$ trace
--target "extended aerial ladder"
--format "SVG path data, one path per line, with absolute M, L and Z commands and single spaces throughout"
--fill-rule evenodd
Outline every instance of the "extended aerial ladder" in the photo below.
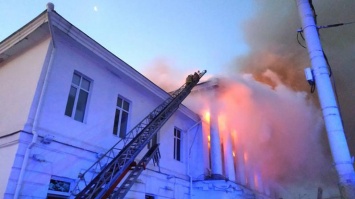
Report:
M 125 138 L 122 139 L 104 154 L 89 168 L 84 172 L 79 174 L 77 183 L 72 193 L 77 198 L 83 199 L 90 198 L 100 199 L 103 198 L 123 198 L 137 179 L 139 175 L 145 168 L 145 167 L 152 158 L 157 165 L 160 155 L 158 145 L 152 146 L 137 165 L 134 161 L 137 156 L 152 139 L 157 132 L 179 107 L 182 102 L 189 94 L 193 88 L 199 81 L 206 72 L 205 70 L 188 76 L 185 83 L 177 90 L 172 93 L 171 96 L 149 114 L 128 133 Z M 115 188 L 125 176 L 126 178 L 120 185 L 116 191 L 114 191 Z

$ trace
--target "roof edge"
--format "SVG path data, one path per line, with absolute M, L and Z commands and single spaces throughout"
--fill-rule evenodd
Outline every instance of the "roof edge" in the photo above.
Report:
M 48 16 L 46 11 L 43 11 L 42 13 L 15 32 L 13 33 L 2 41 L 0 43 L 0 54 L 2 54 L 19 42 L 24 39 L 30 34 L 43 24 L 48 22 Z
M 154 83 L 131 66 L 100 44 L 78 28 L 72 24 L 54 10 L 51 14 L 50 23 L 55 26 L 82 45 L 93 52 L 106 61 L 115 68 L 119 70 L 129 77 L 133 77 L 137 82 L 164 100 L 171 96 L 167 92 Z M 118 69 L 117 66 L 123 66 Z M 55 37 L 52 38 L 55 40 Z
M 93 39 L 88 35 L 72 24 L 54 10 L 53 11 L 49 21 L 51 26 L 52 24 L 81 44 L 90 50 L 109 63 L 115 68 L 121 71 L 126 75 L 133 78 L 140 84 L 161 98 L 161 99 L 166 100 L 171 95 L 166 91 L 164 90 L 131 66 Z M 179 110 L 190 118 L 197 121 L 200 120 L 200 116 L 186 106 L 181 103 Z M 117 66 L 125 66 L 123 67 L 117 68 Z M 52 38 L 55 40 L 55 37 Z
M 164 100 L 171 96 L 164 90 L 149 79 L 104 47 L 89 36 L 78 28 L 72 24 L 59 14 L 52 8 L 48 14 L 48 9 L 46 9 L 36 17 L 19 29 L 0 42 L 0 55 L 4 54 L 8 50 L 24 39 L 39 28 L 42 24 L 49 23 L 49 27 L 53 25 L 57 27 L 68 35 L 87 48 L 109 63 L 115 68 L 121 71 L 126 75 L 132 77 L 140 84 L 145 87 L 159 97 Z M 192 119 L 198 121 L 200 118 L 200 116 L 186 106 L 182 104 L 178 110 Z M 0 57 L 0 63 L 5 59 Z M 52 40 L 55 40 L 55 38 L 52 34 Z M 117 68 L 118 65 L 123 67 Z

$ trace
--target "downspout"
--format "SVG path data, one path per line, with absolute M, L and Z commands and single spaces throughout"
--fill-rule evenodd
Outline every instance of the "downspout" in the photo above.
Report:
M 26 170 L 30 154 L 33 147 L 35 145 L 38 138 L 37 125 L 38 127 L 38 117 L 40 113 L 40 109 L 42 105 L 43 102 L 43 98 L 47 85 L 49 73 L 51 68 L 54 56 L 55 50 L 55 48 L 53 38 L 52 30 L 49 18 L 49 12 L 51 12 L 54 8 L 53 4 L 47 3 L 48 24 L 52 38 L 52 48 L 50 57 L 47 70 L 45 76 L 42 88 L 34 117 L 32 128 L 32 132 L 33 136 L 31 142 L 28 146 L 26 150 L 21 168 L 17 185 L 15 191 L 14 195 L 14 199 L 18 199 L 22 187 L 24 175 Z
M 190 173 L 190 162 L 191 148 L 193 144 L 193 143 L 192 141 L 190 148 L 188 148 L 188 161 L 187 161 L 188 163 L 187 174 L 189 178 L 190 185 L 189 198 L 192 199 L 192 175 Z M 188 133 L 190 130 L 196 126 L 201 123 L 201 120 L 197 122 L 187 130 L 187 131 L 188 141 L 189 139 L 189 133 Z

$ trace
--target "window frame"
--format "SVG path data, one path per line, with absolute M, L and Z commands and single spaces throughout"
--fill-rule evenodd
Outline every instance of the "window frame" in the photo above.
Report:
M 112 133 L 113 135 L 123 139 L 124 138 L 126 137 L 128 130 L 132 106 L 132 102 L 126 98 L 121 96 L 122 95 L 118 95 L 116 99 L 116 102 L 114 114 L 114 119 Z M 127 113 L 126 120 L 125 132 L 122 132 L 121 129 L 122 121 L 123 117 L 121 116 L 125 113 L 123 112 Z M 125 110 L 124 105 L 125 105 L 125 101 L 128 105 L 128 110 Z M 118 106 L 118 100 L 121 99 L 121 107 Z M 117 119 L 117 113 L 119 110 L 119 115 Z M 118 122 L 117 124 L 115 123 Z M 119 120 L 121 121 L 118 121 Z
M 153 145 L 161 143 L 160 142 L 160 138 L 159 133 L 160 135 L 160 129 L 152 138 L 148 143 L 147 145 L 147 149 L 150 149 Z
M 92 91 L 93 84 L 93 80 L 85 75 L 77 71 L 74 71 L 73 73 L 68 96 L 66 105 L 64 115 L 69 117 L 79 122 L 85 123 L 87 115 L 90 96 Z M 82 116 L 78 116 L 80 110 L 78 110 L 79 101 L 79 97 L 80 99 L 82 93 L 86 94 L 85 104 L 83 106 L 83 111 Z M 75 89 L 75 91 L 74 100 L 70 99 L 72 90 Z M 79 75 L 79 84 L 77 84 L 76 85 L 74 77 Z M 88 87 L 87 90 L 83 84 L 84 80 L 88 82 Z M 81 118 L 76 118 L 79 117 Z
M 174 127 L 174 131 L 173 138 L 174 138 L 173 145 L 173 159 L 177 161 L 182 162 L 182 151 L 183 153 L 182 147 L 183 149 L 182 140 L 183 142 L 182 134 L 182 130 L 176 127 Z
M 145 195 L 145 199 L 155 199 L 155 195 L 146 193 Z
M 74 188 L 75 184 L 74 185 L 75 180 L 70 178 L 63 177 L 57 176 L 51 176 L 50 180 L 49 181 L 47 192 L 47 197 L 67 198 L 69 198 L 71 196 L 71 192 Z M 64 192 L 52 190 L 49 189 L 49 186 L 51 182 L 51 180 L 56 180 L 66 182 L 70 184 L 68 192 Z

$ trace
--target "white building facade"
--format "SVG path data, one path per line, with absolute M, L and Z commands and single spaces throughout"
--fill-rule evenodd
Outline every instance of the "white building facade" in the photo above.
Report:
M 169 94 L 154 84 L 138 72 L 79 30 L 50 8 L 0 43 L 0 111 L 2 115 L 0 122 L 0 156 L 2 169 L 0 171 L 0 197 L 7 198 L 74 198 L 71 194 L 78 179 L 78 174 L 83 172 L 88 168 L 103 154 L 156 107 L 169 97 Z M 160 143 L 161 160 L 158 167 L 150 163 L 125 198 L 269 198 L 269 197 L 237 183 L 234 178 L 224 179 L 207 179 L 210 166 L 206 140 L 202 130 L 203 123 L 198 115 L 182 105 L 159 131 L 156 141 Z

